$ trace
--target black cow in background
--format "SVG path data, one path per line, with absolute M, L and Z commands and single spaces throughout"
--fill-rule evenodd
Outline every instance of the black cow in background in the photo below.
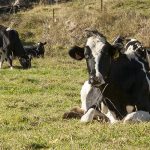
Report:
M 18 57 L 20 63 L 23 68 L 26 69 L 31 67 L 31 59 L 26 53 L 24 49 L 20 39 L 19 36 L 18 32 L 15 30 L 5 27 L 1 25 L 0 26 L 0 56 L 1 54 L 0 59 L 0 68 L 2 68 L 2 65 L 4 61 L 8 61 L 9 64 L 11 69 L 12 69 L 13 65 L 12 66 L 13 57 Z
M 2 0 L 0 2 L 0 14 L 4 14 L 9 13 L 9 14 L 16 13 L 19 11 L 29 9 L 27 8 L 32 8 L 32 3 L 28 0 L 16 0 L 15 2 L 11 1 L 8 1 L 4 0 L 7 2 L 3 2 Z
M 28 54 L 26 55 L 30 55 L 30 56 L 39 58 L 40 57 L 44 58 L 44 56 L 45 50 L 44 45 L 46 45 L 46 42 L 42 43 L 43 42 L 40 42 L 35 45 L 28 45 L 24 46 L 25 52 Z

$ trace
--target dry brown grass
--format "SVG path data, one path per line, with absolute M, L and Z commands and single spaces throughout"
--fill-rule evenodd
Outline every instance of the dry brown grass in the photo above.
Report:
M 105 1 L 103 11 L 101 11 L 100 1 L 96 0 L 88 1 L 81 1 L 77 0 L 79 1 L 60 4 L 61 5 L 38 6 L 33 9 L 26 12 L 22 12 L 12 16 L 4 21 L 0 21 L 8 26 L 10 25 L 15 28 L 19 31 L 24 42 L 35 42 L 41 40 L 48 41 L 48 46 L 55 49 L 58 47 L 66 48 L 74 44 L 82 45 L 84 44 L 85 36 L 84 30 L 87 28 L 97 29 L 105 35 L 111 41 L 119 34 L 120 34 L 137 38 L 147 46 L 150 46 L 150 41 L 149 39 L 150 31 L 149 27 L 150 23 L 150 15 L 148 12 L 149 10 L 146 5 L 150 5 L 149 1 L 147 0 L 143 3 L 136 0 L 135 1 L 131 0 L 120 1 L 118 0 L 109 0 Z M 53 9 L 55 10 L 54 20 L 53 18 Z M 32 33 L 29 37 L 28 32 Z

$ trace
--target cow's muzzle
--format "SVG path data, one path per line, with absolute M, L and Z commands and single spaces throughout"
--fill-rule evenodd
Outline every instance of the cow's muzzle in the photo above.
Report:
M 98 87 L 105 83 L 105 82 L 102 78 L 94 76 L 90 76 L 89 81 L 89 83 L 93 86 Z

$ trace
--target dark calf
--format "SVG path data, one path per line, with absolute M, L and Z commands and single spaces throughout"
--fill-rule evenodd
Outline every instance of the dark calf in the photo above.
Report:
M 35 45 L 30 45 L 24 46 L 24 48 L 27 54 L 32 56 L 33 57 L 38 57 L 36 58 L 40 57 L 43 57 L 44 59 L 44 56 L 45 50 L 44 45 L 48 44 L 46 42 L 42 43 L 43 42 L 40 42 Z

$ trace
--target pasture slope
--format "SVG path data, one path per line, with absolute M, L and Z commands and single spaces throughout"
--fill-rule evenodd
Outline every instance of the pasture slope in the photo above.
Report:
M 146 46 L 150 46 L 150 0 L 107 0 L 104 4 L 103 13 L 100 8 L 100 0 L 85 0 L 84 2 L 80 0 L 74 0 L 74 1 L 64 4 L 49 6 L 37 6 L 33 9 L 25 12 L 21 12 L 10 16 L 5 15 L 0 17 L 0 24 L 12 27 L 19 31 L 21 39 L 25 43 L 33 43 L 39 41 L 39 40 L 48 42 L 46 49 L 46 55 L 44 59 L 33 59 L 32 68 L 28 70 L 23 70 L 16 67 L 12 70 L 9 69 L 5 63 L 3 68 L 0 72 L 0 150 L 34 150 L 38 149 L 49 150 L 120 150 L 150 150 L 150 123 L 130 124 L 121 124 L 111 125 L 106 123 L 101 124 L 98 122 L 94 121 L 88 124 L 81 124 L 77 119 L 67 120 L 63 120 L 62 117 L 63 113 L 73 107 L 73 106 L 80 105 L 80 90 L 83 83 L 87 78 L 87 73 L 84 60 L 83 62 L 77 62 L 68 57 L 67 52 L 67 48 L 76 43 L 80 45 L 84 45 L 85 38 L 84 29 L 89 28 L 95 28 L 104 33 L 111 42 L 119 34 L 135 37 L 142 41 Z M 19 66 L 18 60 L 15 60 L 14 65 Z M 54 19 L 52 12 L 53 8 L 55 12 Z

